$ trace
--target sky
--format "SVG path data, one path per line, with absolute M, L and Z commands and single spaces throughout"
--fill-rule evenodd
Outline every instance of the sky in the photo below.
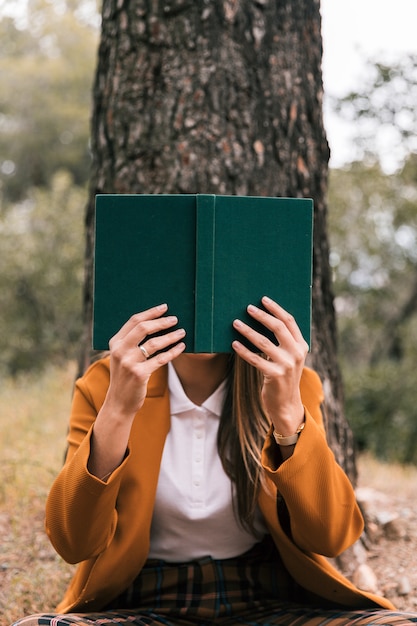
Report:
M 402 55 L 410 53 L 417 54 L 417 0 L 321 0 L 323 48 L 323 76 L 325 93 L 337 96 L 344 95 L 351 89 L 359 86 L 364 75 L 365 59 L 388 61 L 397 59 Z M 325 124 L 332 153 L 330 165 L 337 167 L 348 161 L 350 155 L 348 143 L 349 129 L 325 108 L 324 113 Z

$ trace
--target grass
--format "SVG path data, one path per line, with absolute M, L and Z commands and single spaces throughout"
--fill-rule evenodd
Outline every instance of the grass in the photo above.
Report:
M 357 463 L 359 478 L 359 486 L 370 487 L 389 496 L 393 496 L 400 495 L 415 502 L 417 481 L 417 467 L 412 465 L 402 465 L 398 463 L 385 463 L 372 457 L 370 454 L 363 454 L 358 459 Z
M 63 368 L 55 368 L 34 377 L 22 377 L 15 381 L 7 380 L 0 382 L 0 451 L 2 479 L 0 485 L 0 626 L 7 626 L 24 615 L 52 610 L 61 597 L 73 571 L 73 567 L 66 564 L 56 555 L 45 535 L 43 525 L 45 499 L 52 482 L 62 464 L 65 448 L 65 436 L 76 366 L 71 364 Z M 388 494 L 396 494 L 400 489 L 403 494 L 414 494 L 417 481 L 417 468 L 381 463 L 366 455 L 358 459 L 359 481 L 360 486 L 368 486 Z
M 51 369 L 35 377 L 26 376 L 18 379 L 0 382 L 0 440 L 1 444 L 0 519 L 0 625 L 5 626 L 25 615 L 52 609 L 60 598 L 71 576 L 72 567 L 64 564 L 51 547 L 45 535 L 43 525 L 45 500 L 52 481 L 62 465 L 65 448 L 66 429 L 76 368 L 72 364 L 64 368 Z

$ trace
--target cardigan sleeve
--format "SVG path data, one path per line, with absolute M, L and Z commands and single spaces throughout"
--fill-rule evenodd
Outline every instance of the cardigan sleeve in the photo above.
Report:
M 107 484 L 88 472 L 87 466 L 90 450 L 92 428 L 98 412 L 104 400 L 108 388 L 109 374 L 108 366 L 105 360 L 94 363 L 82 378 L 77 381 L 74 390 L 68 435 L 68 448 L 65 464 L 53 484 L 46 503 L 46 531 L 57 552 L 68 562 L 75 563 L 98 555 L 110 544 L 117 526 L 117 512 L 116 503 L 124 467 L 128 461 L 128 453 L 122 464 L 113 473 Z
M 305 411 L 305 426 L 297 442 L 292 456 L 281 463 L 279 449 L 272 435 L 272 428 L 267 437 L 262 454 L 262 463 L 267 475 L 275 486 L 278 494 L 284 499 L 289 518 L 291 538 L 296 545 L 303 550 L 330 557 L 335 557 L 357 540 L 363 529 L 363 519 L 357 504 L 353 488 L 348 478 L 336 461 L 332 452 L 327 444 L 320 407 L 323 400 L 323 393 L 321 383 L 316 373 L 311 370 L 306 369 L 303 375 L 301 390 Z

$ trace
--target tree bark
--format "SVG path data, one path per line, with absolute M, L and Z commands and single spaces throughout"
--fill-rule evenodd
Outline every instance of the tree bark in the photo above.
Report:
M 84 297 L 85 339 L 80 371 L 90 362 L 94 199 L 96 193 L 204 193 L 270 196 L 312 197 L 315 205 L 312 365 L 322 378 L 326 393 L 326 424 L 329 441 L 339 462 L 354 481 L 356 476 L 352 436 L 344 418 L 342 385 L 336 354 L 336 332 L 328 257 L 326 198 L 329 151 L 322 119 L 321 24 L 319 0 L 104 0 L 101 38 L 95 84 L 92 129 L 92 147 L 94 162 L 87 216 L 86 276 Z

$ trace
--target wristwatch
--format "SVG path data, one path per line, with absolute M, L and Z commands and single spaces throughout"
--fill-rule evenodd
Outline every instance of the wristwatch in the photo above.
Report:
M 283 446 L 295 445 L 298 439 L 301 432 L 304 429 L 305 423 L 304 421 L 298 428 L 294 434 L 288 436 L 284 436 L 280 434 L 274 429 L 273 431 L 273 435 L 277 444 Z

